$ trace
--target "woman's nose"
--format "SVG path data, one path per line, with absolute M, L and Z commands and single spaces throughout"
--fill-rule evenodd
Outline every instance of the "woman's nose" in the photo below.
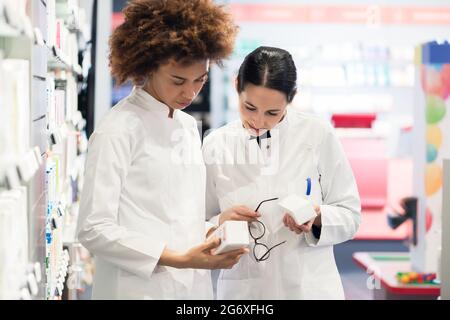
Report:
M 192 100 L 194 99 L 196 95 L 194 91 L 188 91 L 183 92 L 183 98 L 187 100 Z
M 195 89 L 195 86 L 190 85 L 186 85 L 183 91 L 183 97 L 187 99 L 192 100 L 194 99 L 197 93 Z
M 257 115 L 257 116 L 253 118 L 253 122 L 254 126 L 256 129 L 260 129 L 264 127 L 264 116 L 262 115 Z

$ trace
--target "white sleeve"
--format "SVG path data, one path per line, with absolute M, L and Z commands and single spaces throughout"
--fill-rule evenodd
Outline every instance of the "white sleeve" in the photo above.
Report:
M 220 207 L 218 198 L 217 196 L 215 179 L 216 180 L 217 171 L 216 167 L 217 165 L 212 157 L 213 153 L 212 148 L 215 147 L 208 142 L 210 137 L 207 137 L 204 144 L 202 149 L 206 168 L 206 185 L 205 206 L 206 218 L 209 223 L 208 225 L 209 227 L 218 226 L 219 222 Z
M 80 203 L 80 214 L 78 224 L 78 239 L 89 251 L 120 268 L 149 280 L 166 244 L 161 240 L 142 233 L 130 230 L 120 225 L 118 218 L 118 210 L 122 187 L 132 160 L 133 148 L 132 140 L 126 134 L 94 133 L 90 139 L 86 165 L 85 181 Z
M 214 181 L 215 179 L 214 175 L 215 169 L 214 171 L 213 165 L 206 165 L 206 187 L 205 204 L 206 224 L 207 230 L 208 230 L 214 227 L 218 227 L 219 223 L 220 208 L 216 192 L 216 186 Z
M 351 167 L 347 159 L 341 144 L 336 135 L 333 128 L 328 125 L 325 135 L 319 147 L 319 153 L 318 168 L 320 176 L 320 182 L 322 193 L 323 203 L 320 207 L 321 213 L 321 221 L 322 225 L 319 239 L 315 238 L 312 232 L 305 234 L 307 244 L 311 246 L 334 245 L 352 239 L 356 233 L 359 227 L 361 216 L 361 205 L 358 191 Z

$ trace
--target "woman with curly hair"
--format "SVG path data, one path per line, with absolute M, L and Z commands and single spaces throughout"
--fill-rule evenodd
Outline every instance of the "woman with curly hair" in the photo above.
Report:
M 102 120 L 90 138 L 86 165 L 85 184 L 81 198 L 78 237 L 81 243 L 96 256 L 96 267 L 93 292 L 93 299 L 209 299 L 213 297 L 209 269 L 231 268 L 248 249 L 241 249 L 217 256 L 211 254 L 211 250 L 219 245 L 218 240 L 205 241 L 206 231 L 204 201 L 206 177 L 201 152 L 201 144 L 196 121 L 182 110 L 190 105 L 205 83 L 211 63 L 218 63 L 231 54 L 237 30 L 229 14 L 211 0 L 137 0 L 129 2 L 124 10 L 125 22 L 113 32 L 110 41 L 110 66 L 113 74 L 119 84 L 131 80 L 135 85 L 131 94 L 116 105 Z

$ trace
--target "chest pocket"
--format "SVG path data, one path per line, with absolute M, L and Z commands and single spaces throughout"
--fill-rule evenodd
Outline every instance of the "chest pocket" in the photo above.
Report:
M 284 169 L 282 171 L 282 176 L 278 182 L 280 190 L 284 190 L 283 194 L 287 195 L 292 194 L 296 194 L 300 196 L 305 197 L 311 200 L 314 205 L 322 205 L 322 191 L 320 183 L 321 178 L 318 169 L 318 165 L 317 156 L 312 145 L 303 145 L 296 154 L 292 154 Z

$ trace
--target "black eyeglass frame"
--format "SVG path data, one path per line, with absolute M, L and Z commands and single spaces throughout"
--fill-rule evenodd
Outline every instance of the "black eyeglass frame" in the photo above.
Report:
M 283 241 L 275 245 L 270 248 L 265 244 L 257 241 L 260 240 L 265 235 L 266 229 L 264 223 L 258 220 L 257 220 L 250 223 L 249 223 L 248 227 L 249 233 L 252 238 L 254 241 L 253 251 L 253 255 L 255 259 L 257 262 L 261 262 L 267 260 L 270 256 L 270 251 L 279 246 L 285 243 L 287 241 Z M 252 233 L 250 225 L 252 223 L 259 223 L 263 227 L 263 231 L 261 235 L 259 237 L 255 237 Z M 257 257 L 256 252 L 257 245 L 262 246 L 266 249 L 266 252 L 259 258 Z M 260 207 L 263 203 L 271 201 L 277 200 L 280 198 L 273 198 L 261 201 L 255 210 L 256 213 Z

